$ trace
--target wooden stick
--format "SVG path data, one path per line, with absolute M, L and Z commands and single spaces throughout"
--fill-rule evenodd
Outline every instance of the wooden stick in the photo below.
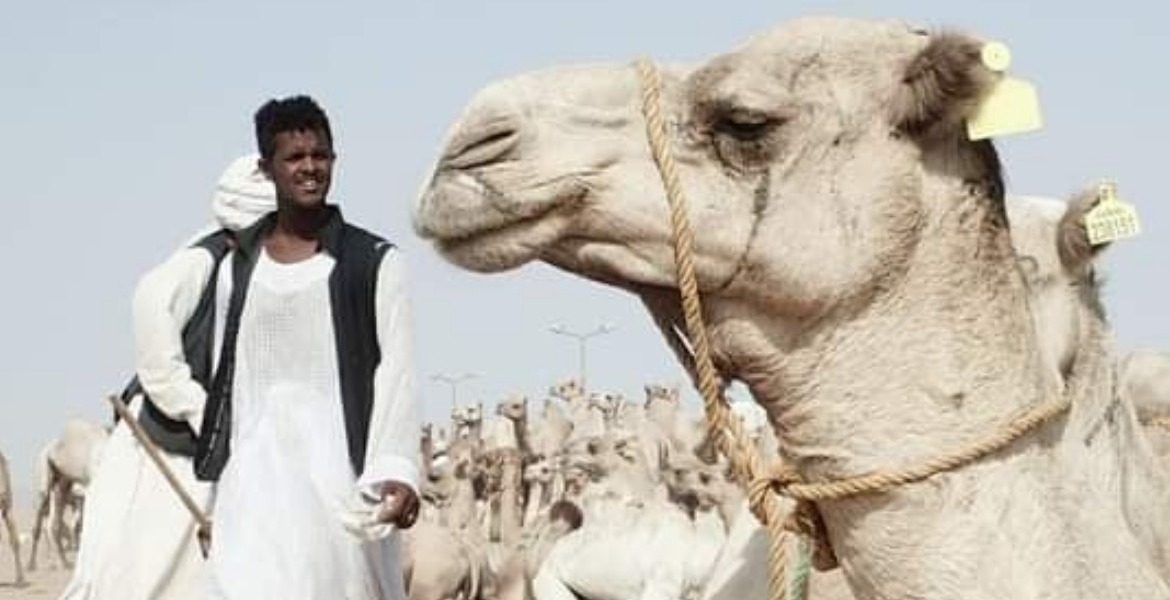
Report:
M 106 396 L 119 416 L 127 425 L 136 439 L 142 446 L 151 460 L 167 481 L 172 489 L 198 524 L 199 529 L 197 533 L 205 557 L 210 538 L 211 520 L 202 510 L 179 481 L 163 458 L 159 449 L 156 445 L 142 429 L 134 416 L 124 402 L 114 394 Z

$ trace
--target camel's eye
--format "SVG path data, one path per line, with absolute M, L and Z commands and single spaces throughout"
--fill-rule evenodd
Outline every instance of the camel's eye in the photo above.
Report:
M 711 112 L 707 124 L 713 150 L 721 162 L 736 171 L 749 172 L 764 168 L 774 157 L 776 142 L 776 130 L 783 124 L 783 120 L 771 113 L 759 109 L 747 108 L 740 106 L 720 107 Z
M 718 134 L 726 135 L 738 141 L 749 142 L 759 140 L 768 134 L 777 124 L 776 120 L 761 112 L 749 110 L 732 110 L 726 112 L 718 117 L 712 126 Z

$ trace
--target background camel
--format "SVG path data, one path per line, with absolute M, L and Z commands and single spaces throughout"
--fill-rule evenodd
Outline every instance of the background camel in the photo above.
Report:
M 69 531 L 65 521 L 69 504 L 79 504 L 78 495 L 82 493 L 96 467 L 110 432 L 105 426 L 81 419 L 71 419 L 65 423 L 62 433 L 47 445 L 38 456 L 39 490 L 38 508 L 34 518 L 31 547 L 29 551 L 28 570 L 35 570 L 37 566 L 37 548 L 46 523 L 51 517 L 50 538 L 56 547 L 58 560 L 63 567 L 71 567 L 71 562 L 67 555 Z M 78 523 L 77 533 L 83 524 L 81 518 L 82 510 L 75 510 Z
M 15 524 L 13 512 L 14 504 L 14 498 L 8 462 L 4 455 L 0 452 L 0 519 L 3 519 L 9 547 L 14 557 L 14 569 L 15 577 L 14 584 L 23 587 L 26 583 L 20 556 L 20 541 Z
M 1001 77 L 980 61 L 981 40 L 957 34 L 933 34 L 899 23 L 805 18 L 776 28 L 705 64 L 664 70 L 663 106 L 695 228 L 696 269 L 717 367 L 726 378 L 743 381 L 767 413 L 787 457 L 805 480 L 833 479 L 915 465 L 998 430 L 1013 416 L 1048 399 L 1070 401 L 1072 410 L 1006 450 L 955 471 L 884 493 L 816 503 L 833 549 L 855 594 L 861 598 L 936 597 L 971 598 L 1168 598 L 1165 480 L 1138 429 L 1132 405 L 1112 394 L 1113 360 L 1106 332 L 1089 322 L 1063 380 L 1050 367 L 1030 309 L 1029 291 L 1013 250 L 1005 213 L 1002 168 L 991 142 L 967 140 L 964 124 Z M 639 80 L 631 68 L 619 65 L 547 70 L 495 83 L 477 94 L 457 125 L 416 210 L 415 226 L 447 259 L 468 269 L 493 273 L 536 260 L 638 294 L 661 323 L 679 323 L 667 204 L 646 141 Z

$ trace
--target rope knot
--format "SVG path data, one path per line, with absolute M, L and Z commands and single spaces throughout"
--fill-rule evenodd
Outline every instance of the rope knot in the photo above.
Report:
M 770 466 L 766 473 L 757 476 L 747 484 L 747 497 L 751 511 L 762 524 L 767 525 L 771 523 L 779 509 L 775 495 L 784 495 L 788 486 L 803 481 L 795 469 L 785 464 L 781 463 Z

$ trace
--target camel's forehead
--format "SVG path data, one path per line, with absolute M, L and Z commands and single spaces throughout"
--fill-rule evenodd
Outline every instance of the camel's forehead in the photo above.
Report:
M 738 52 L 742 54 L 774 57 L 779 60 L 805 61 L 815 57 L 832 65 L 835 56 L 848 63 L 876 63 L 907 59 L 926 44 L 927 38 L 924 31 L 901 21 L 876 21 L 823 17 L 809 17 L 784 23 L 753 37 Z

